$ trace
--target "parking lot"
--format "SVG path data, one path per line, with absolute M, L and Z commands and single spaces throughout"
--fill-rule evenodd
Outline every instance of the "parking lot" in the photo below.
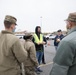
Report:
M 56 52 L 53 44 L 53 40 L 49 40 L 50 44 L 50 46 L 45 47 L 45 56 L 46 64 L 41 64 L 40 66 L 43 71 L 43 72 L 38 75 L 49 75 L 50 72 L 52 67 L 53 62 L 53 58 L 54 58 Z

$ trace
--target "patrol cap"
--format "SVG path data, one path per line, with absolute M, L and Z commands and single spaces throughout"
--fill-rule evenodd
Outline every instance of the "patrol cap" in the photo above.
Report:
M 65 21 L 69 21 L 76 22 L 76 12 L 72 13 L 70 13 L 68 17 Z
M 24 34 L 23 39 L 26 39 L 24 40 L 28 39 L 33 36 L 31 33 L 25 33 L 25 36 Z
M 16 23 L 17 19 L 15 17 L 8 15 L 6 15 L 4 21 L 9 21 L 7 22 L 14 23 L 16 26 L 17 24 Z
M 32 36 L 32 34 L 30 33 L 25 33 L 26 38 L 27 37 Z

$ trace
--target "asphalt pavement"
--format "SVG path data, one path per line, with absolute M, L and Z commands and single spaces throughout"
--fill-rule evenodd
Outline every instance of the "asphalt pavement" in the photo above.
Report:
M 49 75 L 50 72 L 53 64 L 53 59 L 56 53 L 55 48 L 53 44 L 54 41 L 52 40 L 47 41 L 51 44 L 48 46 L 48 45 L 44 48 L 45 50 L 44 49 L 45 57 L 46 64 L 41 64 L 40 66 L 43 71 L 44 72 L 42 72 L 39 74 L 37 75 Z

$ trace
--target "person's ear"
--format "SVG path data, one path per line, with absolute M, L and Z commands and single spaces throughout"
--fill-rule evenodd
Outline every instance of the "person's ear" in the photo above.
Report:
M 12 23 L 11 28 L 12 29 L 14 29 L 14 25 Z
M 69 28 L 72 28 L 72 24 L 73 26 L 72 22 L 69 22 Z
M 13 29 L 13 26 L 11 24 L 10 28 Z

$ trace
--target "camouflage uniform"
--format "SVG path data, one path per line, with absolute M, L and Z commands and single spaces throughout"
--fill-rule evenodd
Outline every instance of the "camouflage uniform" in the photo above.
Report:
M 26 39 L 25 42 L 25 51 L 26 49 L 28 53 L 28 57 L 24 64 L 25 64 L 25 75 L 36 75 L 35 68 L 36 66 L 37 68 L 38 64 L 36 57 L 36 52 L 35 47 L 33 43 L 30 39 Z M 26 37 L 31 36 L 31 35 L 32 34 L 28 33 L 24 36 Z
M 27 55 L 26 49 L 25 51 L 23 47 L 20 42 L 20 40 L 13 34 L 14 33 L 8 30 L 3 30 L 0 35 L 0 75 L 20 75 L 21 71 L 20 68 L 20 64 L 18 63 L 21 63 L 25 61 L 26 61 Z M 7 15 L 5 18 L 5 20 L 10 22 L 11 23 L 15 23 L 16 25 L 16 19 L 14 17 Z

